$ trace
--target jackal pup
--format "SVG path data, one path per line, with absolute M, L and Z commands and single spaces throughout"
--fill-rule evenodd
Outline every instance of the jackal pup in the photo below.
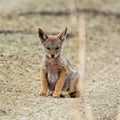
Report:
M 53 97 L 60 97 L 60 95 L 64 95 L 67 94 L 72 95 L 73 93 L 76 97 L 76 93 L 78 93 L 77 88 L 77 83 L 79 79 L 79 75 L 78 72 L 74 71 L 71 66 L 69 62 L 62 56 L 61 52 L 63 43 L 66 37 L 67 28 L 61 32 L 59 33 L 55 36 L 50 36 L 45 32 L 41 29 L 39 27 L 38 33 L 41 41 L 43 45 L 45 50 L 45 54 L 43 62 L 42 67 L 40 70 L 41 87 L 40 91 L 40 95 L 44 95 L 47 93 L 52 93 Z

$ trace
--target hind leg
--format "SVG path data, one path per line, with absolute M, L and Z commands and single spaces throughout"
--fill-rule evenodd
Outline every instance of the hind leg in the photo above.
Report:
M 70 98 L 70 95 L 68 91 L 62 91 L 60 97 L 69 98 Z
M 69 93 L 69 96 L 72 98 L 80 98 L 81 97 L 81 93 L 78 91 L 74 91 L 76 92 Z
M 72 72 L 68 74 L 67 74 L 65 82 L 61 92 L 61 96 L 64 97 L 80 97 L 80 93 L 77 89 L 77 84 L 79 80 L 79 74 L 76 72 Z
M 80 97 L 80 91 L 77 90 L 77 84 L 79 80 L 80 77 L 78 73 L 76 72 L 74 73 L 73 73 L 71 77 L 71 81 L 69 93 L 71 97 Z

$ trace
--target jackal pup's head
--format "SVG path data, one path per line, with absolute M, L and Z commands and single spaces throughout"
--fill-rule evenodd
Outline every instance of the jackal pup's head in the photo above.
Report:
M 41 29 L 39 27 L 38 32 L 39 36 L 41 41 L 44 46 L 46 55 L 48 58 L 52 58 L 53 59 L 59 57 L 61 52 L 62 46 L 62 44 L 66 37 L 67 28 L 61 32 L 54 36 L 50 36 L 45 32 Z

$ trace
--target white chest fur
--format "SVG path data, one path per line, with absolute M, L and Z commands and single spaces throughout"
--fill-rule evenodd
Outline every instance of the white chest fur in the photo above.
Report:
M 47 75 L 48 79 L 48 82 L 52 83 L 56 83 L 59 77 L 58 73 L 54 72 L 55 73 L 50 72 L 49 71 Z

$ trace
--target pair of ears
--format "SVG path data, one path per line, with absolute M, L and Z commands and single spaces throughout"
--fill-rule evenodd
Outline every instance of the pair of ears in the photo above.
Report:
M 48 34 L 45 32 L 40 28 L 39 27 L 38 32 L 39 36 L 42 42 L 45 42 L 48 38 Z M 60 38 L 61 42 L 62 40 L 63 42 L 66 37 L 67 31 L 67 27 L 62 31 L 60 32 L 56 35 L 59 40 Z

